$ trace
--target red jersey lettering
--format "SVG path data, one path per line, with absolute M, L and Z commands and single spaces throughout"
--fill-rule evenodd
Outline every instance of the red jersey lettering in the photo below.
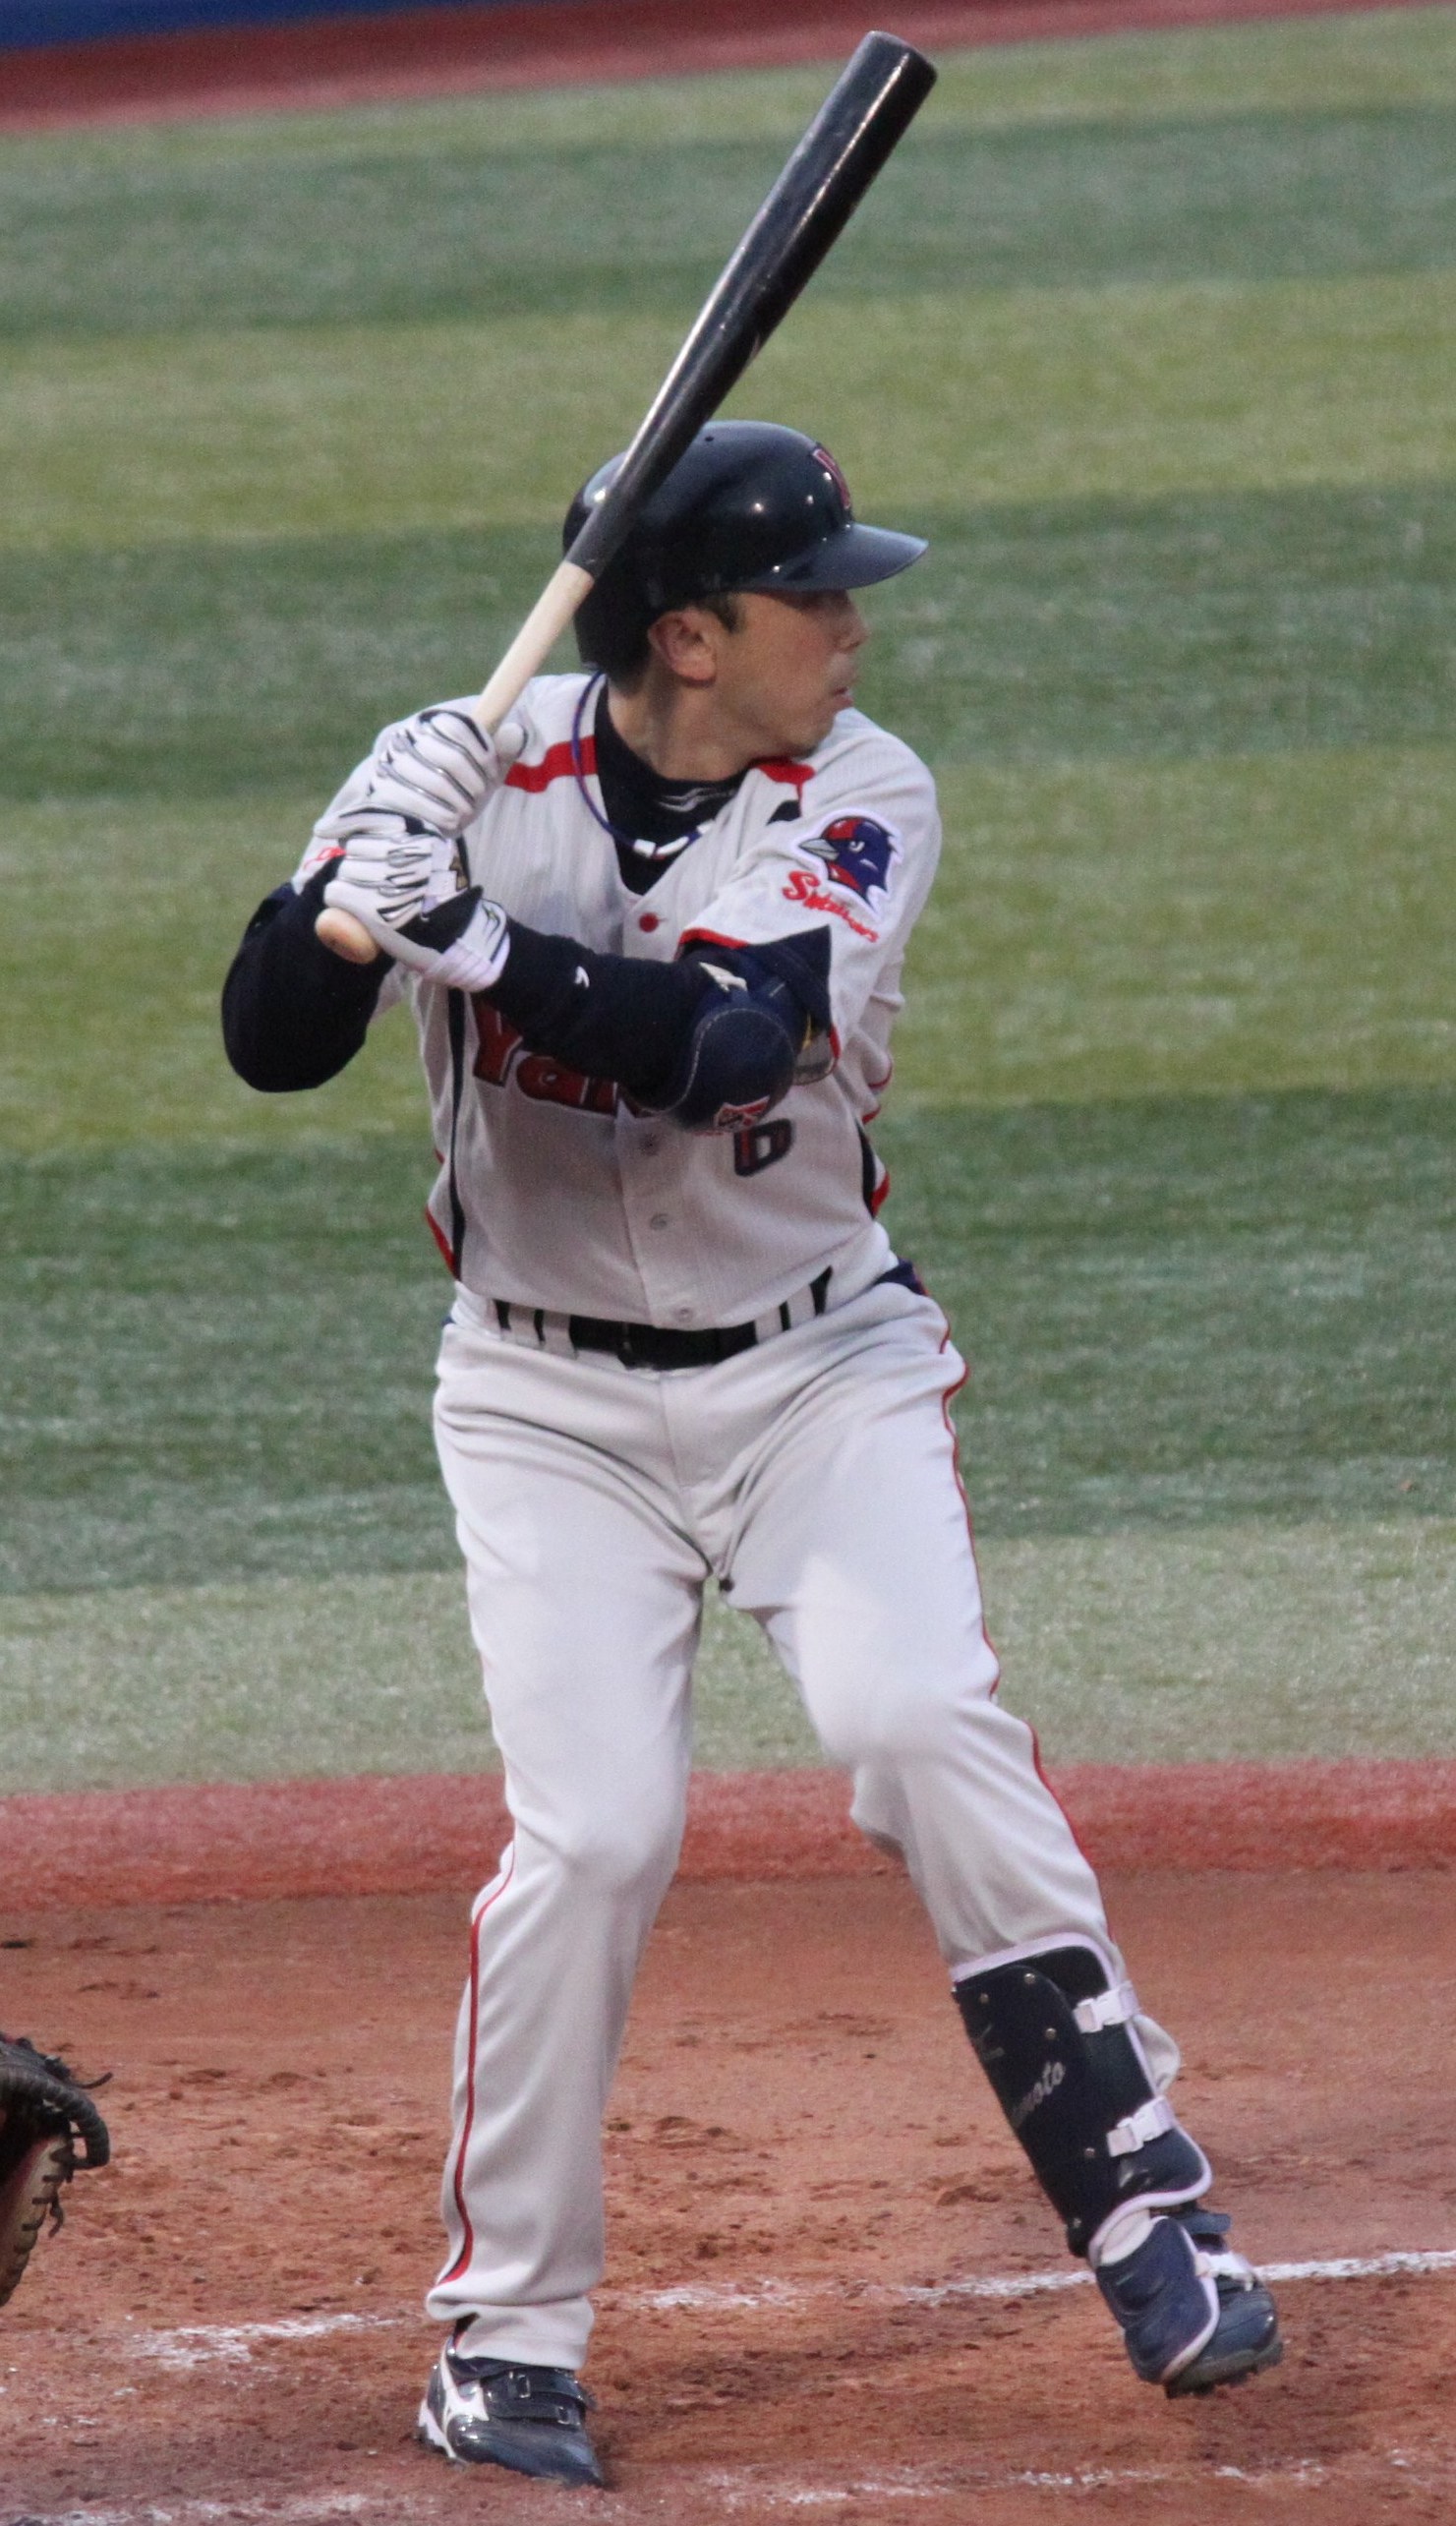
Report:
M 806 871 L 793 871 L 782 891 L 786 899 L 813 910 L 827 912 L 842 920 L 858 935 L 873 943 L 878 942 L 879 932 L 861 920 L 841 901 L 816 882 Z

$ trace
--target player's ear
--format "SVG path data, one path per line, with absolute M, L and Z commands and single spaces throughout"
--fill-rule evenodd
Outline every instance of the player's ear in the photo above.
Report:
M 691 605 L 663 614 L 650 627 L 648 638 L 654 653 L 677 679 L 695 686 L 710 686 L 717 678 L 719 647 L 724 626 L 707 609 Z

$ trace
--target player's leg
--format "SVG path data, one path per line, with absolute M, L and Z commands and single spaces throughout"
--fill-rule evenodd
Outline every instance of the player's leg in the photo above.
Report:
M 1108 1928 L 1095 1876 L 1039 1771 L 1032 1731 L 1001 1707 L 947 1406 L 961 1370 L 936 1309 L 893 1287 L 872 1292 L 817 1325 L 787 1336 L 782 1368 L 800 1381 L 745 1474 L 742 1496 L 752 1504 L 731 1553 L 732 1601 L 759 1615 L 798 1685 L 827 1750 L 853 1772 L 855 1819 L 869 1835 L 902 1852 L 941 1941 L 967 2032 L 1076 2251 L 1089 2256 L 1141 2375 L 1181 2391 L 1268 2364 L 1279 2354 L 1272 2305 L 1197 2204 L 1212 2181 L 1205 2157 L 1179 2127 L 1164 2096 L 1179 2064 L 1173 2040 L 1139 2009 Z
M 437 2318 L 471 2320 L 456 2346 L 470 2354 L 572 2372 L 584 2356 L 603 2250 L 600 2127 L 642 1946 L 676 1860 L 690 1759 L 686 1687 L 700 1615 L 703 1561 L 667 1516 L 653 1487 L 651 1384 L 610 1364 L 562 1363 L 452 1325 L 445 1332 L 437 1422 L 439 1450 L 467 1563 L 471 1616 L 515 1830 L 497 1877 L 478 1900 L 457 2038 L 454 2134 L 442 2191 L 449 2254 L 428 2304 Z
M 797 1685 L 827 1752 L 853 1774 L 855 1822 L 903 1855 L 952 1969 L 990 1951 L 1074 1928 L 1111 1944 L 1095 1877 L 1038 1769 L 1032 1732 L 995 1699 L 998 1664 L 985 1630 L 979 1581 L 946 1405 L 962 1373 L 937 1310 L 903 1288 L 875 1288 L 843 1310 L 763 1348 L 763 1426 L 753 1434 L 738 1494 L 744 1505 L 730 1547 L 731 1601 L 760 1619 Z M 1177 2069 L 1177 2048 L 1153 2027 L 1146 2035 L 1166 2079 Z M 771 1370 L 787 1391 L 766 1391 Z

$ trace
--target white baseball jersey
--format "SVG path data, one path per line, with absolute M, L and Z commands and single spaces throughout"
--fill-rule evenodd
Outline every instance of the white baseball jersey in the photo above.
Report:
M 458 2020 L 452 2144 L 441 2188 L 447 2258 L 427 2303 L 466 2356 L 576 2370 L 585 2356 L 605 2246 L 600 2131 L 640 1953 L 678 1853 L 692 1756 L 690 1680 L 710 1579 L 764 1629 L 832 1760 L 852 1774 L 855 1819 L 880 1848 L 901 1852 L 958 1978 L 1076 1938 L 1101 1958 L 1111 1991 L 1127 1980 L 1090 1866 L 1039 1773 L 1031 1731 L 1000 1705 L 948 1407 L 964 1371 L 934 1302 L 899 1277 L 872 1204 L 881 1181 L 862 1131 L 887 1081 L 903 951 L 937 865 L 939 830 L 932 779 L 907 747 L 849 710 L 808 760 L 761 762 L 642 895 L 625 885 L 595 775 L 588 677 L 539 678 L 523 697 L 524 751 L 462 838 L 470 878 L 519 921 L 594 951 L 668 962 L 692 940 L 749 948 L 815 931 L 829 934 L 832 1032 L 808 1046 L 786 1097 L 695 1134 L 524 1045 L 493 1005 L 392 970 L 378 1005 L 413 998 L 442 1159 L 430 1209 L 462 1282 L 441 1336 L 435 1429 L 467 1569 L 471 1621 L 507 1784 L 512 1844 L 474 1909 L 469 1975 Z M 500 1318 L 488 1302 L 691 1331 L 771 1318 L 763 1336 L 692 1367 L 634 1366 L 629 1346 L 552 1344 Z M 1140 2014 L 1136 2028 L 1159 2090 L 1179 2066 L 1172 2039 Z M 827 1307 L 791 1307 L 830 1265 Z M 299 883 L 338 849 L 319 830 Z M 361 766 L 322 822 L 357 799 L 368 774 Z
M 463 837 L 470 878 L 513 916 L 600 951 L 668 962 L 691 939 L 749 946 L 823 927 L 831 933 L 832 1069 L 795 1085 L 769 1116 L 703 1135 L 633 1107 L 612 1082 L 587 1078 L 528 1049 L 484 996 L 474 1001 L 452 1044 L 449 994 L 395 969 L 379 1007 L 409 993 L 415 1005 L 441 1163 L 429 1207 L 437 1233 L 463 1285 L 481 1298 L 684 1329 L 742 1322 L 780 1305 L 832 1265 L 834 1301 L 853 1296 L 894 1260 L 869 1204 L 884 1182 L 862 1139 L 892 1070 L 889 1050 L 905 944 L 931 885 L 941 841 L 933 780 L 915 754 L 856 710 L 843 711 L 825 742 L 804 760 L 764 761 L 643 896 L 624 885 L 595 777 L 595 746 L 582 706 L 585 676 L 535 678 L 513 715 L 527 731 L 523 753 Z M 295 883 L 302 883 L 337 846 L 316 837 Z M 368 773 L 361 765 L 327 813 L 355 798 Z

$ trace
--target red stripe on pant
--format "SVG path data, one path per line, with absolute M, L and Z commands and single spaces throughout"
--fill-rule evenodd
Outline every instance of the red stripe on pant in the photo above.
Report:
M 953 1470 L 961 1500 L 973 1556 L 977 1560 L 973 1518 L 961 1465 L 959 1439 L 951 1408 L 955 1398 L 968 1380 L 968 1366 L 961 1378 L 948 1389 L 943 1398 L 943 1414 L 951 1443 Z M 1062 1816 L 1077 1849 L 1088 1866 L 1092 1865 L 1073 1819 L 1049 1780 L 1043 1762 L 1037 1733 L 1032 1723 L 1022 1720 L 1030 1737 L 1033 1766 L 1038 1780 Z M 1000 1660 L 986 1622 L 983 1603 L 981 1624 L 983 1638 L 1000 1668 Z M 946 1343 L 952 1338 L 948 1320 Z M 996 1689 L 999 1693 L 999 1671 Z
M 497 1884 L 483 1900 L 471 1930 L 469 2060 L 466 2110 L 458 2144 L 452 2188 L 464 2238 L 457 2259 L 435 2285 L 442 2286 L 457 2278 L 469 2265 L 474 2252 L 474 2234 L 463 2193 L 463 2170 L 475 2114 L 480 1965 L 480 1933 L 487 1914 L 506 1889 L 513 1873 L 515 1847 L 512 1841 L 508 1859 Z

